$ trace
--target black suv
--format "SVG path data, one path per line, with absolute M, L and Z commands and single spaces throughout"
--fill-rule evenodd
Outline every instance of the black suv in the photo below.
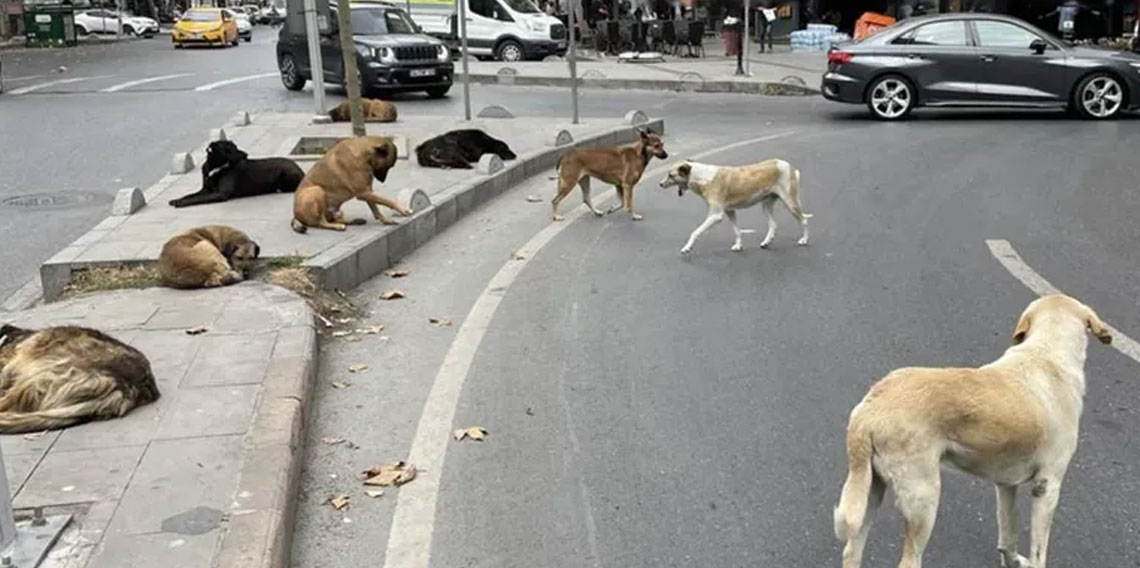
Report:
M 424 34 L 403 10 L 389 3 L 352 3 L 350 18 L 363 96 L 370 97 L 398 92 L 425 91 L 430 98 L 443 98 L 452 86 L 454 68 L 449 51 L 442 41 Z M 303 14 L 290 10 L 285 25 L 281 28 L 277 45 L 277 61 L 283 84 L 288 89 L 298 91 L 312 78 Z M 328 31 L 320 36 L 324 80 L 330 83 L 345 85 L 344 62 L 340 45 L 335 4 L 330 7 Z

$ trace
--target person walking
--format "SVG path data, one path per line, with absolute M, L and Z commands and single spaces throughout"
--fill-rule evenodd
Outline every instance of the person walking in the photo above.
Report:
M 768 7 L 763 7 L 758 9 L 757 26 L 757 41 L 760 48 L 759 53 L 765 53 L 765 43 L 769 52 L 774 52 L 772 28 L 773 24 L 777 18 L 775 9 Z

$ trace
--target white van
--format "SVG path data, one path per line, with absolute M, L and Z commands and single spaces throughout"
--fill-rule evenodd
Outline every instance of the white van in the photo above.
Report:
M 567 48 L 567 34 L 565 25 L 558 19 L 544 13 L 530 0 L 407 0 L 413 20 L 427 33 L 445 39 L 458 50 L 459 36 L 457 24 L 456 1 L 466 1 L 467 21 L 466 28 L 469 54 L 479 57 L 493 57 L 498 60 L 511 62 L 532 59 L 540 59 L 549 55 L 565 55 Z

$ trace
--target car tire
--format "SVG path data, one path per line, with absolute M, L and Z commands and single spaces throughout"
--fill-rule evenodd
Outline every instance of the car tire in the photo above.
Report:
M 278 61 L 279 71 L 281 76 L 282 82 L 286 89 L 293 91 L 299 91 L 303 89 L 307 80 L 301 76 L 293 56 L 289 54 L 285 54 L 280 57 Z
M 244 38 L 243 38 L 245 42 L 250 43 L 252 40 L 252 36 L 248 36 Z
M 122 29 L 124 35 L 133 37 L 137 35 L 133 27 L 129 25 L 125 25 Z
M 184 47 L 183 44 L 175 42 L 176 43 L 173 43 L 175 49 L 181 49 Z
M 75 28 L 75 32 L 77 36 L 86 36 L 89 34 L 88 30 L 84 27 L 80 25 L 76 25 Z
M 916 105 L 917 94 L 912 84 L 906 79 L 898 75 L 887 75 L 874 79 L 867 90 L 865 99 L 869 110 L 878 119 L 887 121 L 900 120 L 906 118 Z
M 514 40 L 505 40 L 498 45 L 495 52 L 496 59 L 505 62 L 517 62 L 525 59 L 525 53 L 521 44 Z
M 1094 72 L 1082 79 L 1078 84 L 1074 92 L 1071 105 L 1080 117 L 1089 120 L 1105 120 L 1117 118 L 1127 105 L 1127 93 L 1120 79 L 1114 75 L 1102 72 Z
M 430 88 L 425 91 L 429 99 L 440 99 L 445 97 L 451 88 L 450 84 L 446 86 Z

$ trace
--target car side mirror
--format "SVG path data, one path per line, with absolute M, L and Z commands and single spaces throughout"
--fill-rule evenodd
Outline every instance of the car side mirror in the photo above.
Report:
M 1031 43 L 1029 47 L 1035 54 L 1040 55 L 1044 54 L 1048 47 L 1048 44 L 1044 40 L 1038 39 L 1034 39 Z

